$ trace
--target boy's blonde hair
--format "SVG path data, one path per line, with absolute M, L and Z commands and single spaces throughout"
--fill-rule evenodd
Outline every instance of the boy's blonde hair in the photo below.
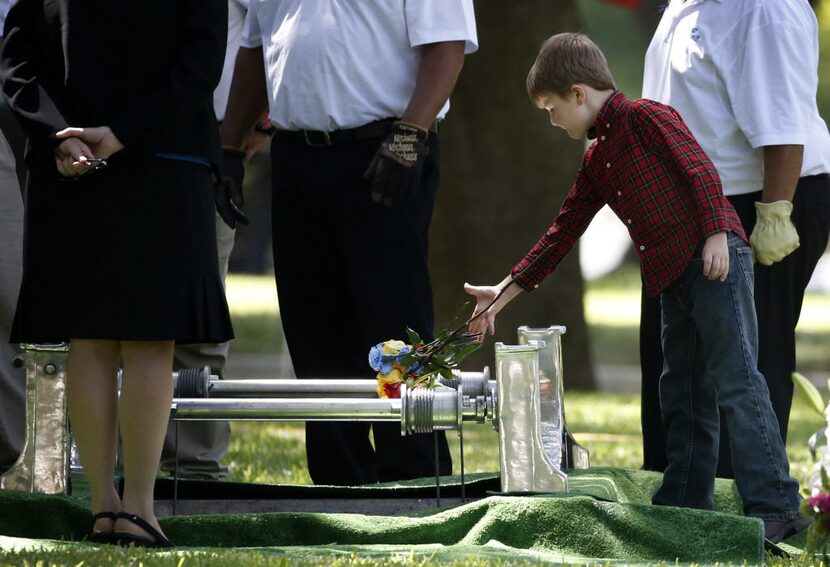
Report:
M 606 58 L 596 44 L 591 41 L 586 35 L 578 33 L 562 33 L 550 37 L 542 46 L 533 65 L 528 74 L 526 83 L 528 95 L 534 101 L 548 94 L 554 94 L 565 98 L 574 84 L 580 83 L 599 90 L 616 89 Z

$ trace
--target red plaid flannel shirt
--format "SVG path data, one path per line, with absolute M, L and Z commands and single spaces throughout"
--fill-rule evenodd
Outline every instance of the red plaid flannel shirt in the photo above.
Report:
M 631 100 L 617 90 L 609 99 L 599 113 L 589 136 L 597 138 L 585 154 L 574 185 L 548 231 L 512 271 L 517 283 L 528 292 L 536 288 L 575 244 L 599 209 L 607 203 L 627 227 L 640 258 L 647 294 L 652 297 L 660 294 L 682 273 L 696 249 L 708 236 L 721 231 L 732 231 L 747 240 L 739 219 L 723 194 L 718 173 L 678 113 L 670 107 L 650 100 Z

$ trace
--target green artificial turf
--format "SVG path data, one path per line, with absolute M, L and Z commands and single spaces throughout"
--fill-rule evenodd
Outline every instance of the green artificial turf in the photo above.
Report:
M 571 471 L 569 493 L 549 495 L 495 495 L 454 508 L 398 517 L 381 517 L 353 514 L 289 513 L 261 513 L 165 517 L 160 521 L 164 530 L 180 547 L 174 554 L 180 559 L 205 552 L 205 548 L 269 548 L 267 552 L 300 560 L 343 555 L 387 560 L 402 555 L 444 562 L 485 556 L 507 562 L 528 559 L 566 564 L 604 561 L 644 563 L 675 560 L 684 563 L 759 563 L 764 559 L 761 521 L 740 516 L 740 505 L 731 482 L 719 481 L 715 512 L 652 506 L 649 501 L 660 480 L 660 474 L 609 468 L 582 471 Z M 0 491 L 0 548 L 5 559 L 35 553 L 50 557 L 73 550 L 80 554 L 90 553 L 90 544 L 79 543 L 92 521 L 84 503 L 76 498 Z M 319 491 L 347 496 L 354 489 L 321 487 Z M 394 494 L 395 486 L 357 488 L 358 493 L 375 490 Z M 114 552 L 106 545 L 96 552 L 101 560 Z

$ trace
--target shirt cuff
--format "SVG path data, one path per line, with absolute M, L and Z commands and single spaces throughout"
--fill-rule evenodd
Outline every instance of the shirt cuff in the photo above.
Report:
M 526 265 L 525 261 L 513 267 L 511 274 L 515 283 L 521 287 L 525 292 L 530 292 L 539 287 L 542 278 L 539 277 L 539 275 L 534 273 L 530 270 L 522 271 Z
M 415 33 L 410 36 L 410 46 L 414 48 L 417 47 L 430 44 L 454 41 L 465 41 L 465 46 L 464 51 L 465 55 L 475 52 L 478 48 L 477 38 L 471 38 L 469 31 L 465 28 L 460 28 L 453 30 L 432 30 L 426 33 Z
M 262 47 L 262 42 L 260 37 L 254 39 L 246 38 L 244 36 L 240 39 L 239 46 L 250 49 L 254 49 Z
M 795 133 L 761 134 L 747 138 L 750 144 L 755 150 L 764 146 L 785 145 L 805 145 L 807 136 L 801 132 Z

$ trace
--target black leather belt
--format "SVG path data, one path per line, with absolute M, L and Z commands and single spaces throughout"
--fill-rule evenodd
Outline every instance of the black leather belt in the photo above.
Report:
M 284 140 L 313 147 L 326 147 L 361 140 L 373 138 L 382 138 L 389 133 L 394 119 L 387 119 L 369 123 L 355 128 L 330 131 L 298 130 L 277 130 L 274 135 Z
M 383 138 L 390 132 L 392 124 L 398 119 L 390 118 L 369 123 L 355 128 L 330 131 L 298 130 L 276 130 L 274 136 L 286 141 L 313 147 L 327 147 L 362 140 L 374 138 Z M 437 132 L 439 127 L 437 121 L 430 126 L 430 131 Z

